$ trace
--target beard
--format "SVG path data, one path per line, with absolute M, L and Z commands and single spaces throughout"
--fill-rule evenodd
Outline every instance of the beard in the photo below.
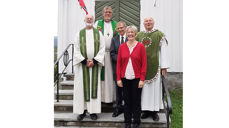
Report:
M 93 23 L 89 23 L 85 22 L 85 25 L 88 26 L 92 27 L 93 25 Z

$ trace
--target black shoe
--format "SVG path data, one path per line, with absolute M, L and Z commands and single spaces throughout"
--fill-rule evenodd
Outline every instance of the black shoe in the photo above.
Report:
M 122 112 L 123 111 L 117 109 L 113 112 L 112 117 L 116 117 L 120 115 Z
M 155 110 L 152 114 L 152 117 L 154 121 L 159 121 L 159 117 L 157 112 Z
M 131 128 L 131 124 L 127 123 L 125 124 L 125 128 Z
M 90 114 L 91 119 L 93 120 L 97 120 L 97 118 L 98 118 L 96 114 Z
M 133 128 L 139 128 L 139 124 L 134 124 Z
M 77 119 L 78 121 L 82 121 L 86 115 L 87 114 L 81 114 L 79 115 L 78 115 Z
M 151 114 L 147 111 L 144 111 L 141 116 L 141 119 L 145 119 L 149 117 L 150 115 Z

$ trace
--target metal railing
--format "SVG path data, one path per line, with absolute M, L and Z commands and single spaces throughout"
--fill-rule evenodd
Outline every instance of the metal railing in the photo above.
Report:
M 161 74 L 162 80 L 163 94 L 163 100 L 164 102 L 163 103 L 165 107 L 165 102 L 164 95 L 166 95 L 166 103 L 167 101 L 166 106 L 166 116 L 167 124 L 167 128 L 169 128 L 170 124 L 169 119 L 170 114 L 172 114 L 172 107 L 171 100 L 168 88 L 166 82 L 165 77 L 162 75 Z
M 58 103 L 59 101 L 59 83 L 62 75 L 65 74 L 64 72 L 68 66 L 71 61 L 72 63 L 72 74 L 73 72 L 73 62 L 74 48 L 74 44 L 69 44 L 63 52 L 58 58 L 54 64 L 54 69 L 56 66 L 57 70 L 57 73 L 55 77 L 56 79 L 54 83 L 54 88 L 56 84 L 57 86 L 56 85 L 57 89 L 56 92 L 57 90 L 56 99 Z M 63 56 L 63 62 L 65 67 L 64 68 L 60 74 L 59 71 L 59 61 L 60 61 Z M 71 46 L 72 48 L 72 55 L 71 57 L 73 58 L 69 59 L 69 55 L 68 50 Z

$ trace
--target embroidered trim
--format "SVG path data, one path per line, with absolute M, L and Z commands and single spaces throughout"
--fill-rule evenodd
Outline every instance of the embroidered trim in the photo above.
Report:
M 161 47 L 163 40 L 167 39 L 165 37 L 165 36 L 164 34 L 160 41 L 160 44 L 159 44 Z
M 141 41 L 145 46 L 145 47 L 149 47 L 152 43 L 152 39 L 146 36 L 147 37 L 143 37 Z
M 156 31 L 158 29 L 153 29 L 150 31 L 145 31 L 145 30 L 142 32 L 146 33 L 150 33 Z
M 158 78 L 159 70 L 160 72 L 160 67 L 159 65 L 157 73 L 153 78 L 149 80 L 145 80 L 144 82 L 149 84 L 156 80 Z

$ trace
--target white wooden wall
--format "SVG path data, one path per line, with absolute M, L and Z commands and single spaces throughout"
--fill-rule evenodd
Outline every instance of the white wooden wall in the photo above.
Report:
M 183 2 L 182 0 L 141 0 L 141 30 L 144 30 L 143 21 L 144 17 L 150 16 L 154 18 L 155 22 L 155 27 L 164 32 L 169 42 L 170 65 L 169 72 L 183 72 Z M 58 54 L 59 56 L 69 43 L 73 43 L 75 33 L 85 26 L 84 21 L 85 12 L 79 7 L 78 0 L 59 0 L 58 15 Z M 84 0 L 89 13 L 94 15 L 94 10 L 95 0 Z M 156 1 L 156 7 L 153 6 Z M 60 66 L 61 69 L 64 66 Z M 71 71 L 70 69 L 69 67 L 69 71 Z
M 141 0 L 141 25 L 140 29 L 144 31 L 143 20 L 144 18 L 149 16 L 153 17 L 155 21 L 155 25 L 154 28 L 156 28 L 160 30 L 164 33 L 165 33 L 167 39 L 169 43 L 170 65 L 170 69 L 167 71 L 174 72 L 183 72 L 183 21 L 183 2 L 182 0 Z M 155 2 L 156 1 L 156 7 L 154 6 Z

